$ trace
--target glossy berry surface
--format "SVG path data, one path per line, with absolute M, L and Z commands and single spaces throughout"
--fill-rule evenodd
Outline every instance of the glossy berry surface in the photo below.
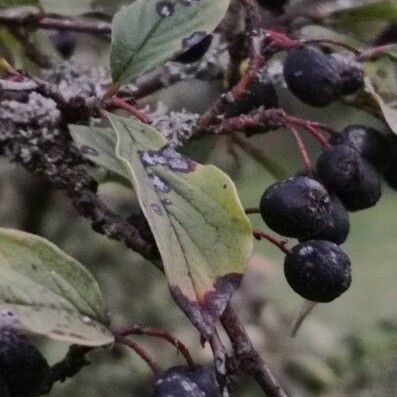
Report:
M 397 158 L 394 158 L 388 165 L 384 170 L 382 174 L 384 179 L 389 186 L 395 190 L 397 190 Z
M 10 397 L 9 390 L 7 385 L 3 377 L 0 374 L 0 396 L 3 397 Z
M 288 0 L 257 0 L 258 4 L 264 8 L 270 11 L 278 13 L 282 13 L 284 9 L 284 7 L 288 2 Z
M 38 350 L 25 338 L 9 331 L 0 333 L 0 374 L 8 386 L 9 392 L 12 397 L 34 397 L 47 378 L 49 369 L 47 362 Z
M 336 67 L 336 63 L 326 55 L 316 48 L 312 47 L 304 47 L 306 48 L 296 49 L 289 52 L 285 60 L 283 74 L 289 90 L 299 99 L 303 102 L 310 105 L 319 107 L 328 105 L 339 96 L 339 90 L 340 76 Z
M 196 43 L 191 46 L 183 52 L 176 56 L 172 61 L 185 64 L 193 63 L 199 61 L 207 52 L 211 44 L 213 39 L 213 35 L 206 35 L 200 40 Z
M 49 32 L 49 38 L 52 43 L 60 54 L 66 59 L 70 58 L 74 52 L 76 45 L 76 41 L 73 35 L 68 32 Z
M 253 82 L 242 99 L 226 105 L 224 111 L 226 117 L 233 117 L 238 115 L 247 113 L 262 106 L 266 109 L 274 108 L 278 108 L 279 104 L 276 90 L 271 80 L 267 77 L 265 73 L 260 73 Z
M 161 376 L 157 378 L 152 395 L 152 397 L 220 397 L 220 393 L 217 381 L 214 372 L 205 368 L 199 367 L 193 370 L 185 367 L 173 367 L 166 371 Z
M 331 210 L 331 202 L 330 197 L 327 191 L 322 184 L 311 178 L 303 176 L 297 176 L 271 185 L 263 194 L 260 204 L 260 209 L 262 217 L 266 224 L 273 230 L 282 235 L 289 237 L 303 238 L 315 234 L 325 227 Z
M 364 209 L 374 206 L 381 197 L 381 181 L 378 173 L 373 166 L 360 156 L 358 152 L 349 146 L 345 145 L 338 145 L 323 151 L 317 162 L 317 173 L 319 178 L 329 191 L 333 192 L 337 195 L 348 210 L 353 211 Z
M 315 302 L 329 302 L 335 299 L 345 292 L 349 287 L 351 283 L 351 265 L 349 257 L 343 252 L 339 246 L 331 242 L 323 240 L 311 240 L 299 244 L 292 248 L 291 253 L 286 256 L 284 264 L 284 271 L 287 281 L 293 290 L 305 299 Z
M 329 56 L 331 60 L 331 62 L 335 62 L 335 67 L 339 74 L 340 78 L 338 85 L 339 85 L 339 95 L 349 95 L 353 94 L 358 90 L 364 86 L 364 70 L 362 64 L 349 57 L 338 53 L 336 53 Z
M 327 240 L 335 243 L 339 245 L 344 243 L 348 236 L 350 230 L 350 226 L 349 217 L 347 212 L 344 206 L 337 196 L 331 196 L 331 212 L 329 215 L 326 225 L 322 230 L 317 233 L 300 240 L 300 241 L 317 239 L 315 240 Z
M 387 144 L 385 138 L 375 129 L 369 127 L 357 125 L 347 126 L 340 134 L 333 134 L 329 140 L 330 145 L 348 145 L 354 149 L 363 157 L 368 161 L 377 167 L 382 167 L 385 163 L 388 156 Z

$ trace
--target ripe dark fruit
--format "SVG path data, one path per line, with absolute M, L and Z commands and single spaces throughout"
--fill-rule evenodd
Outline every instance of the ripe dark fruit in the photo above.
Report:
M 173 367 L 166 371 L 156 380 L 153 392 L 151 397 L 220 397 L 219 387 L 214 372 L 205 368 L 199 367 L 193 370 L 185 367 Z
M 335 299 L 345 292 L 349 287 L 351 283 L 351 265 L 349 257 L 343 252 L 339 246 L 331 242 L 323 240 L 311 240 L 299 244 L 291 249 L 291 253 L 286 256 L 284 264 L 284 271 L 286 279 L 293 290 L 305 299 L 315 302 L 329 302 Z
M 328 105 L 338 97 L 339 91 L 340 76 L 336 66 L 336 62 L 316 48 L 312 47 L 304 47 L 306 48 L 296 49 L 289 52 L 284 63 L 284 77 L 290 91 L 303 102 L 313 106 L 324 106 Z
M 49 38 L 59 53 L 66 59 L 70 58 L 74 51 L 76 46 L 76 41 L 73 35 L 68 32 L 49 32 Z
M 49 367 L 46 360 L 41 354 L 27 339 L 12 332 L 5 331 L 0 334 L 0 374 L 8 386 L 9 392 L 12 397 L 35 397 L 46 380 L 49 372 Z
M 284 11 L 284 7 L 288 2 L 288 0 L 258 0 L 258 4 L 264 8 L 275 13 L 281 13 Z
M 10 397 L 10 396 L 9 392 L 8 387 L 3 377 L 0 374 L 0 396 L 3 397 Z
M 381 133 L 374 129 L 369 127 L 357 125 L 347 126 L 340 134 L 333 134 L 328 142 L 333 145 L 348 145 L 354 149 L 363 157 L 373 165 L 379 168 L 383 167 L 387 160 L 388 154 L 386 139 L 381 134 Z
M 330 197 L 327 191 L 322 184 L 311 178 L 303 176 L 297 176 L 272 185 L 264 192 L 260 204 L 261 215 L 268 226 L 273 230 L 282 235 L 289 237 L 303 238 L 317 233 L 326 226 L 331 210 L 331 202 Z
M 331 212 L 329 216 L 325 227 L 319 232 L 309 237 L 304 239 L 300 239 L 300 241 L 317 239 L 315 240 L 327 240 L 335 243 L 339 245 L 345 242 L 349 233 L 350 228 L 350 224 L 348 214 L 345 208 L 339 198 L 335 196 L 331 196 Z
M 224 113 L 226 117 L 233 117 L 238 115 L 247 113 L 262 106 L 266 109 L 275 108 L 279 108 L 277 93 L 271 80 L 267 77 L 265 73 L 261 72 L 252 83 L 251 86 L 242 99 L 233 103 L 230 103 L 225 106 Z
M 362 64 L 349 57 L 339 53 L 335 53 L 330 56 L 333 61 L 336 62 L 336 67 L 338 71 L 340 76 L 339 87 L 339 95 L 350 95 L 355 93 L 356 91 L 364 86 L 364 70 Z
M 383 172 L 383 176 L 388 185 L 395 190 L 397 190 L 397 158 L 392 160 L 384 170 Z
M 213 39 L 213 35 L 206 35 L 199 41 L 183 52 L 176 56 L 172 61 L 185 64 L 193 63 L 199 61 L 207 52 L 211 44 Z
M 201 390 L 205 392 L 205 397 L 220 397 L 220 391 L 215 372 L 214 371 L 204 367 L 198 367 L 193 370 L 189 368 L 185 367 L 176 367 L 181 373 L 192 381 L 197 385 L 198 385 Z
M 351 211 L 360 210 L 374 206 L 381 197 L 381 184 L 379 174 L 373 166 L 360 156 L 358 152 L 349 146 L 345 145 L 338 145 L 323 151 L 317 162 L 317 174 L 319 178 L 329 191 L 333 192 L 339 197 L 346 208 Z

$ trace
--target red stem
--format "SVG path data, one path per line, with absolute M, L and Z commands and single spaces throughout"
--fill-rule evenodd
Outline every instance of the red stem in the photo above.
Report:
M 294 137 L 300 154 L 305 167 L 307 171 L 311 174 L 313 169 L 310 158 L 307 151 L 306 147 L 298 131 L 293 127 L 289 128 L 292 133 Z
M 118 343 L 126 346 L 137 353 L 148 365 L 156 376 L 161 373 L 161 370 L 159 366 L 141 346 L 133 341 L 121 336 L 116 336 L 116 342 Z
M 108 104 L 111 106 L 122 109 L 126 111 L 135 117 L 142 122 L 148 125 L 150 121 L 147 115 L 141 111 L 136 107 L 128 103 L 125 99 L 114 96 L 108 100 Z
M 287 255 L 291 253 L 291 252 L 285 245 L 286 243 L 281 241 L 274 237 L 264 232 L 260 231 L 253 231 L 253 234 L 256 239 L 259 240 L 265 239 L 277 247 L 283 252 Z
M 138 325 L 133 325 L 121 329 L 115 332 L 117 336 L 124 337 L 130 335 L 142 335 L 160 338 L 166 341 L 175 347 L 183 356 L 190 367 L 194 369 L 195 365 L 188 349 L 181 341 L 164 331 L 159 329 L 149 328 L 142 327 Z

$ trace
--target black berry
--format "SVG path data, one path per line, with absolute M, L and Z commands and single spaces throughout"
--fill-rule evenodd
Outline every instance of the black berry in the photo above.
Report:
M 207 35 L 202 38 L 195 41 L 198 41 L 183 52 L 176 56 L 172 61 L 185 64 L 193 63 L 199 61 L 207 52 L 211 44 L 213 39 L 213 35 Z
M 3 377 L 0 374 L 0 396 L 3 397 L 10 397 L 9 390 L 7 385 Z
M 290 237 L 303 238 L 317 233 L 326 226 L 331 210 L 331 202 L 330 197 L 326 189 L 317 181 L 311 178 L 303 176 L 297 176 L 272 185 L 264 192 L 260 204 L 261 215 L 268 226 L 273 230 L 282 235 Z
M 351 211 L 361 210 L 375 205 L 381 196 L 381 184 L 379 174 L 373 166 L 360 156 L 358 152 L 349 146 L 345 145 L 338 145 L 323 151 L 317 162 L 317 175 L 327 189 L 333 192 L 339 197 L 346 208 Z
M 271 80 L 266 75 L 262 70 L 254 80 L 242 99 L 226 105 L 225 104 L 224 113 L 226 117 L 231 117 L 247 113 L 262 106 L 266 109 L 275 108 L 279 108 L 277 93 Z
M 282 13 L 284 10 L 285 5 L 287 4 L 289 0 L 257 0 L 259 5 L 266 9 L 275 13 Z
M 165 372 L 156 380 L 152 396 L 153 397 L 221 397 L 220 392 L 214 371 L 201 367 L 193 369 L 182 367 L 173 367 Z
M 382 175 L 383 175 L 384 180 L 386 181 L 389 186 L 395 190 L 397 190 L 397 158 L 394 158 L 388 165 L 384 170 Z
M 337 53 L 330 55 L 331 61 L 335 62 L 335 66 L 338 72 L 340 77 L 339 84 L 339 95 L 349 95 L 353 94 L 358 90 L 364 86 L 364 70 L 362 64 L 356 61 L 352 58 L 342 54 Z
M 325 227 L 319 232 L 306 238 L 300 240 L 300 241 L 317 239 L 315 240 L 327 240 L 335 243 L 339 245 L 345 242 L 349 233 L 350 227 L 349 217 L 347 212 L 344 206 L 337 196 L 331 196 L 331 212 L 329 216 Z
M 351 265 L 349 257 L 343 252 L 339 246 L 331 242 L 323 240 L 311 240 L 299 244 L 291 249 L 291 253 L 286 256 L 284 264 L 284 271 L 286 279 L 293 290 L 305 299 L 316 302 L 329 302 L 337 298 L 348 289 L 351 283 Z
M 25 338 L 10 331 L 5 331 L 0 334 L 0 374 L 8 386 L 9 392 L 12 397 L 31 397 L 36 396 L 38 392 L 46 380 L 49 372 L 49 367 L 46 360 L 36 348 Z
M 388 155 L 387 144 L 385 139 L 381 134 L 381 133 L 374 129 L 369 127 L 357 125 L 347 126 L 340 134 L 333 134 L 328 142 L 333 145 L 348 145 L 354 149 L 363 157 L 373 165 L 380 168 L 386 163 Z
M 74 51 L 76 46 L 76 41 L 73 35 L 68 32 L 52 32 L 49 34 L 49 38 L 57 50 L 65 59 L 70 58 Z
M 296 49 L 289 52 L 284 63 L 284 77 L 290 91 L 304 103 L 314 106 L 326 106 L 338 98 L 339 94 L 340 75 L 336 67 L 336 62 L 316 48 L 312 47 L 304 47 L 306 48 Z

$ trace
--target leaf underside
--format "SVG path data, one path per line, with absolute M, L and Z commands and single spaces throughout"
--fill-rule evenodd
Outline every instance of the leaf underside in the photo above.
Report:
M 183 310 L 205 337 L 209 337 L 213 331 L 216 322 L 240 283 L 252 246 L 252 232 L 249 222 L 239 201 L 235 186 L 228 176 L 214 166 L 203 166 L 179 154 L 167 145 L 165 138 L 155 129 L 132 119 L 108 114 L 113 128 L 113 138 L 106 141 L 113 141 L 115 154 L 121 168 L 114 166 L 114 161 L 102 151 L 105 144 L 98 144 L 98 137 L 104 137 L 111 131 L 107 129 L 100 131 L 96 130 L 96 140 L 92 140 L 97 156 L 87 156 L 93 161 L 102 166 L 108 165 L 112 172 L 119 171 L 119 175 L 130 180 L 156 240 L 163 262 L 172 295 Z M 81 145 L 86 145 L 94 131 L 86 127 L 80 128 L 74 126 L 71 131 L 76 142 Z
M 103 299 L 96 281 L 83 266 L 48 241 L 40 237 L 16 230 L 0 228 L 0 328 L 11 327 L 23 332 L 41 335 L 71 343 L 90 346 L 99 346 L 108 344 L 113 342 L 113 337 L 106 325 L 108 321 L 104 307 Z

